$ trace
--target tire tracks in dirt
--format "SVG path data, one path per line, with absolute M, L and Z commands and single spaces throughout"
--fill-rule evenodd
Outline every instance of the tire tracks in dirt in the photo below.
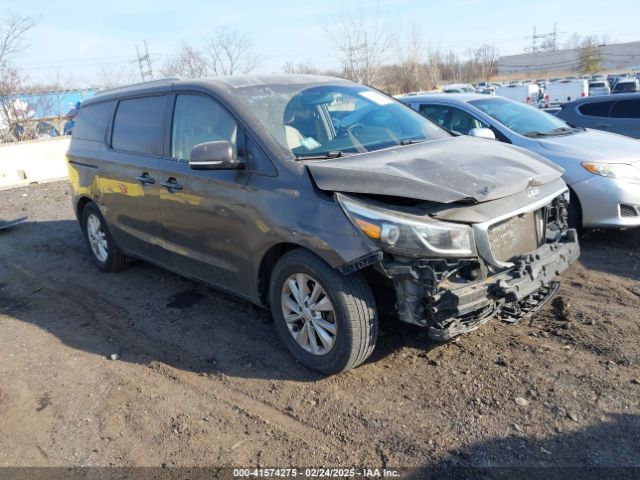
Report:
M 328 455 L 332 449 L 342 448 L 334 439 L 280 411 L 268 404 L 255 399 L 214 375 L 206 377 L 209 381 L 203 386 L 198 374 L 185 372 L 157 360 L 148 364 L 151 370 L 169 380 L 198 393 L 202 396 L 222 403 L 232 412 L 240 412 L 246 416 L 260 421 L 271 428 L 275 428 L 284 434 L 292 436 L 313 448 L 318 448 Z M 89 318 L 92 326 L 101 330 L 113 337 L 118 337 L 126 342 L 129 338 L 134 337 L 130 343 L 149 356 L 162 358 L 167 350 L 177 351 L 180 347 L 155 339 L 149 339 L 145 333 L 135 329 L 128 329 L 124 332 L 120 326 L 114 324 L 112 319 L 122 314 L 122 310 L 101 297 L 101 305 L 109 307 L 97 312 L 85 305 L 82 293 L 83 287 L 77 288 L 73 291 L 50 285 L 15 261 L 7 259 L 0 259 L 1 263 L 16 276 L 20 276 L 32 286 L 36 285 L 44 295 L 54 296 L 67 304 L 65 310 L 78 309 Z M 186 360 L 193 371 L 206 370 L 207 365 L 195 359 Z M 183 361 L 191 356 L 190 352 L 184 350 L 179 352 Z M 95 291 L 91 291 L 92 299 L 99 295 Z M 210 389 L 212 383 L 219 388 Z

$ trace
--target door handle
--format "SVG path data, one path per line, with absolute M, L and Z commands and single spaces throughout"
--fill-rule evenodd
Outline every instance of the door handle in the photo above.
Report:
M 148 172 L 145 172 L 141 174 L 143 175 L 137 177 L 136 180 L 144 184 L 155 184 L 155 180 L 151 177 L 150 177 Z
M 612 124 L 604 123 L 599 123 L 595 125 L 597 126 L 595 127 L 610 127 L 611 125 Z
M 178 183 L 176 179 L 172 177 L 170 177 L 167 181 L 163 182 L 160 182 L 160 185 L 166 188 L 170 191 L 173 190 L 182 190 L 183 186 L 179 183 Z

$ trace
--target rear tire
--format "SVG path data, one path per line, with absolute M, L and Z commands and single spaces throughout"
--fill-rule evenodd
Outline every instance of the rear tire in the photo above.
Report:
M 129 259 L 121 251 L 117 246 L 110 233 L 107 224 L 98 207 L 95 203 L 91 202 L 86 205 L 82 211 L 81 226 L 90 255 L 93 261 L 99 269 L 105 272 L 115 272 L 123 269 L 127 267 L 129 263 Z
M 335 374 L 349 370 L 363 363 L 372 353 L 377 339 L 378 323 L 377 310 L 371 289 L 361 274 L 357 272 L 344 276 L 311 252 L 301 249 L 287 252 L 276 264 L 271 275 L 269 294 L 271 311 L 276 328 L 286 346 L 297 360 L 308 368 L 327 375 Z

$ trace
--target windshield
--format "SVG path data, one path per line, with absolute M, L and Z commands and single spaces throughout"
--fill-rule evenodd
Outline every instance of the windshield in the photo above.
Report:
M 377 91 L 360 85 L 346 86 L 324 85 L 305 88 L 299 84 L 282 85 L 260 85 L 238 88 L 238 98 L 247 106 L 256 118 L 275 140 L 299 158 L 334 156 L 373 151 L 392 146 L 444 138 L 450 135 L 413 110 Z
M 521 103 L 501 98 L 493 98 L 470 101 L 470 103 L 495 119 L 510 129 L 522 135 L 529 136 L 537 136 L 561 134 L 566 134 L 574 131 L 568 124 L 556 117 L 531 106 Z

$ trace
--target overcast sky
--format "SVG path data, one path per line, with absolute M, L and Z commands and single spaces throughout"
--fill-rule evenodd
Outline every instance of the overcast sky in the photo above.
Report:
M 30 0 L 14 1 L 0 0 L 0 13 L 10 12 L 38 17 L 39 23 L 28 35 L 29 46 L 17 61 L 32 82 L 46 81 L 58 74 L 70 76 L 80 87 L 95 82 L 103 70 L 137 69 L 135 45 L 147 40 L 156 72 L 165 59 L 183 42 L 197 46 L 203 45 L 214 28 L 222 26 L 241 31 L 250 36 L 261 59 L 259 73 L 281 72 L 286 61 L 308 63 L 320 69 L 338 66 L 338 60 L 324 27 L 339 20 L 345 8 L 360 1 L 372 12 L 378 4 L 383 17 L 405 32 L 417 28 L 426 44 L 445 49 L 452 48 L 460 53 L 483 43 L 494 43 L 502 54 L 520 53 L 531 42 L 527 39 L 536 24 L 539 33 L 553 30 L 554 21 L 558 22 L 561 44 L 571 33 L 609 35 L 612 40 L 627 41 L 640 40 L 640 0 L 616 0 L 614 9 L 602 1 L 540 0 L 525 2 L 514 0 L 458 0 L 453 2 L 425 0 L 387 0 L 259 1 L 182 0 L 169 2 L 146 0 L 72 1 Z

